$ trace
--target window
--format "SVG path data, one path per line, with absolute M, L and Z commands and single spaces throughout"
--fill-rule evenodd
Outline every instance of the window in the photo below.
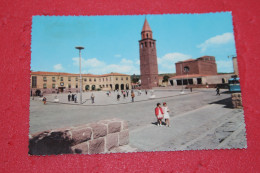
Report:
M 147 42 L 145 42 L 145 47 L 147 47 Z
M 112 77 L 110 77 L 110 82 L 112 79 Z
M 123 80 L 123 77 L 121 77 L 121 80 Z
M 71 81 L 71 77 L 68 77 L 68 81 Z
M 99 82 L 101 82 L 101 79 L 99 79 Z
M 52 88 L 55 89 L 55 84 L 52 84 Z
M 148 32 L 146 35 L 148 39 Z
M 141 50 L 143 47 L 143 43 L 141 43 Z
M 150 46 L 151 48 L 151 42 L 149 42 Z
M 118 77 L 116 77 L 116 80 L 118 80 Z
M 52 81 L 55 82 L 56 81 L 55 77 L 52 77 Z
M 94 82 L 96 82 L 96 78 L 94 78 Z
M 202 79 L 201 78 L 197 78 L 197 84 L 202 84 Z
M 126 77 L 126 80 L 128 80 L 128 77 Z
M 108 84 L 106 84 L 106 88 L 108 88 Z
M 104 77 L 103 80 L 104 82 Z
M 47 82 L 45 81 L 47 81 L 47 77 L 45 75 L 43 78 L 43 81 Z
M 84 79 L 85 83 L 87 80 L 85 77 Z
M 71 84 L 68 84 L 68 88 L 71 88 Z
M 32 76 L 32 88 L 37 88 L 37 76 Z
M 43 85 L 44 90 L 45 89 L 47 88 L 47 84 L 45 82 Z
M 106 78 L 106 81 L 108 81 L 108 78 Z
M 187 73 L 190 71 L 190 68 L 187 66 L 184 67 L 184 72 Z
M 152 44 L 152 47 L 154 47 L 154 41 Z
M 60 77 L 60 81 L 63 81 L 63 77 Z
M 75 81 L 78 81 L 78 77 L 77 78 L 76 76 Z
M 78 88 L 78 84 L 76 84 L 76 88 Z
M 90 83 L 92 80 L 90 77 L 89 79 Z

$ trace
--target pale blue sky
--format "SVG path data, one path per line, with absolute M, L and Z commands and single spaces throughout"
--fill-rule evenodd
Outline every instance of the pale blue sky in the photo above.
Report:
M 33 16 L 32 33 L 32 50 L 31 69 L 34 71 L 45 71 L 79 73 L 78 58 L 78 51 L 74 46 L 84 46 L 85 48 L 82 52 L 82 72 L 86 73 L 101 74 L 115 72 L 130 74 L 140 74 L 139 59 L 139 44 L 138 42 L 141 38 L 141 32 L 145 18 L 142 14 L 133 16 Z M 147 15 L 146 17 L 153 32 L 153 36 L 157 41 L 157 55 L 158 59 L 159 73 L 175 73 L 175 62 L 182 60 L 193 58 L 194 59 L 206 55 L 216 56 L 218 72 L 233 72 L 232 60 L 227 57 L 236 54 L 233 32 L 232 19 L 231 13 L 226 12 L 224 13 L 190 14 L 154 15 Z

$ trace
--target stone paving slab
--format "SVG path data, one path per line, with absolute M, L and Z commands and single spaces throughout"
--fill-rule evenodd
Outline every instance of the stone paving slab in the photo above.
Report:
M 237 122 L 244 124 L 243 112 L 236 112 L 237 110 L 232 109 L 228 109 L 222 108 L 222 105 L 211 104 L 213 105 L 208 105 L 193 111 L 190 111 L 172 118 L 170 122 L 172 127 L 158 127 L 154 125 L 150 125 L 137 130 L 130 131 L 130 145 L 135 147 L 143 151 L 171 151 L 176 150 L 199 149 L 215 149 L 219 146 L 219 141 L 215 142 L 219 138 L 216 138 L 214 129 L 218 126 L 219 123 L 224 123 L 227 128 L 228 126 L 225 122 L 232 118 Z M 246 144 L 245 132 L 244 135 L 240 135 L 240 139 L 237 139 L 241 145 L 233 145 L 232 149 L 233 148 L 244 148 Z M 223 135 L 225 128 L 221 127 L 223 129 L 219 129 Z M 204 131 L 199 130 L 202 126 L 207 127 L 202 130 Z M 231 148 L 225 145 L 220 148 Z M 185 144 L 193 140 L 195 140 L 187 145 Z M 199 138 L 204 132 L 204 137 Z M 229 133 L 226 137 L 232 134 L 233 133 Z M 237 125 L 236 128 L 240 128 Z M 210 132 L 211 128 L 213 130 Z

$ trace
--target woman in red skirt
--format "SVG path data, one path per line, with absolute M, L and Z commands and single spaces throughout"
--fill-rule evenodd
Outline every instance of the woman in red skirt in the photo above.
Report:
M 157 107 L 155 109 L 155 114 L 157 118 L 158 122 L 157 124 L 158 126 L 162 126 L 162 120 L 164 116 L 164 113 L 161 107 L 160 108 L 161 104 L 159 103 L 157 103 Z

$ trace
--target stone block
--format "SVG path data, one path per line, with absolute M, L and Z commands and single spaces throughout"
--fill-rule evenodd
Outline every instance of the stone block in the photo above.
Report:
M 129 130 L 126 130 L 119 132 L 119 144 L 120 146 L 125 145 L 127 145 L 129 142 Z
M 79 154 L 88 154 L 89 148 L 89 142 L 84 142 L 79 144 L 78 144 L 71 147 L 71 149 L 72 153 Z
M 108 124 L 112 121 L 108 120 L 102 120 L 97 123 Z
M 111 133 L 113 134 L 108 134 L 106 137 L 106 147 L 107 151 L 111 150 L 113 148 L 118 146 L 119 145 L 118 138 L 119 136 L 118 135 L 120 134 L 116 133 Z
M 127 121 L 123 121 L 122 124 L 123 124 L 122 127 L 123 125 L 122 130 L 127 130 L 128 129 L 128 125 Z
M 91 154 L 104 153 L 105 151 L 105 139 L 103 138 L 99 138 L 97 139 L 96 139 L 89 141 L 89 154 Z
M 113 133 L 120 132 L 121 128 L 121 122 L 115 122 L 117 121 L 113 122 L 112 122 L 108 124 L 108 133 Z
M 84 128 L 77 128 L 71 129 L 72 138 L 73 142 L 74 145 L 83 142 L 90 140 L 91 140 L 92 132 L 91 128 L 87 127 L 89 128 L 86 127 Z
M 91 124 L 88 126 L 92 128 L 93 135 L 93 139 L 100 138 L 98 137 L 103 137 L 107 135 L 107 126 L 103 124 L 91 123 L 93 124 Z

